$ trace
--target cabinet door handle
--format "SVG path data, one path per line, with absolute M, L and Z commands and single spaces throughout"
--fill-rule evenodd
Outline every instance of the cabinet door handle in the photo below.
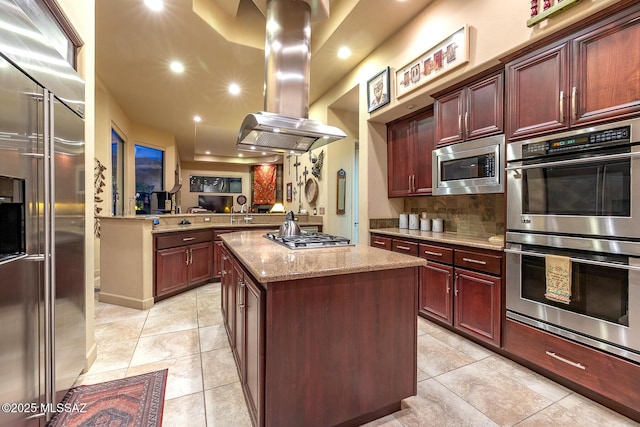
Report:
M 561 90 L 560 92 L 559 99 L 559 103 L 560 121 L 563 122 L 564 122 L 564 101 L 563 103 L 564 97 L 564 91 Z
M 185 265 L 189 266 L 189 250 L 187 250 L 189 249 L 185 250 Z
M 458 275 L 456 272 L 454 275 L 454 296 L 457 297 L 458 295 L 458 288 L 457 283 L 458 279 Z
M 449 283 L 450 275 L 447 271 L 446 275 L 446 279 L 447 283 L 446 292 L 448 295 L 450 292 L 450 287 Z
M 408 175 L 408 189 L 410 193 L 411 191 L 411 175 Z
M 189 264 L 192 264 L 193 262 L 192 249 L 189 249 Z
M 438 253 L 430 251 L 425 250 L 424 253 L 425 254 L 435 256 L 442 257 L 443 255 L 442 253 Z
M 572 95 L 571 99 L 572 107 L 572 115 L 574 120 L 577 120 L 577 87 L 574 86 L 572 89 Z
M 468 258 L 464 257 L 466 258 L 463 258 L 463 261 L 467 262 L 472 263 L 483 265 L 485 265 L 488 263 L 485 261 Z
M 554 352 L 550 351 L 545 351 L 546 354 L 551 357 L 561 361 L 572 366 L 582 370 L 586 370 L 585 366 L 578 362 L 574 362 L 567 359 L 558 355 Z
M 458 120 L 458 130 L 460 137 L 462 134 L 462 117 L 459 113 Z
M 410 251 L 411 249 L 410 247 L 397 245 L 396 247 L 399 249 Z
M 467 112 L 465 112 L 465 136 L 468 137 L 469 133 L 469 113 Z
M 416 191 L 415 182 L 415 175 L 412 175 L 412 191 L 414 192 Z
M 194 237 L 186 237 L 182 239 L 183 242 L 190 241 L 194 240 L 196 238 Z
M 239 280 L 239 284 L 241 289 L 242 301 L 238 303 L 238 307 L 242 310 L 245 306 L 244 295 L 244 290 L 245 284 L 243 280 Z
M 386 243 L 382 241 L 378 241 L 374 240 L 373 242 L 374 244 L 384 246 L 385 244 Z

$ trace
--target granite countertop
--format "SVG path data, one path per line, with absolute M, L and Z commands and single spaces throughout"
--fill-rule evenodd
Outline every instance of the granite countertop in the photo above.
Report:
M 172 224 L 170 225 L 156 225 L 152 231 L 152 234 L 159 234 L 179 231 L 183 231 L 207 229 L 246 229 L 259 228 L 263 229 L 270 228 L 274 230 L 278 230 L 281 224 L 255 223 L 223 223 L 212 223 L 200 222 L 187 225 Z M 299 224 L 302 226 L 306 226 L 323 225 L 321 224 L 315 224 L 311 223 L 309 224 Z
M 345 274 L 413 267 L 426 265 L 426 260 L 420 258 L 393 252 L 361 244 L 324 248 L 290 249 L 276 242 L 266 239 L 263 232 L 255 231 L 243 231 L 220 236 L 225 244 L 237 257 L 258 282 L 265 284 L 269 282 L 274 282 Z
M 379 229 L 370 229 L 371 233 L 387 235 L 397 237 L 404 237 L 431 242 L 442 243 L 472 247 L 491 250 L 504 251 L 504 241 L 503 236 L 485 237 L 476 236 L 451 232 L 438 232 L 415 230 L 395 228 L 381 228 Z

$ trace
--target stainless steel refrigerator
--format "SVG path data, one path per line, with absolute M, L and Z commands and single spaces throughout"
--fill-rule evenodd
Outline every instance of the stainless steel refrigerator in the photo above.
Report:
M 85 248 L 84 128 L 83 113 L 84 85 L 75 72 L 39 33 L 38 27 L 19 5 L 20 1 L 0 0 L 0 128 L 0 403 L 4 404 L 0 413 L 0 426 L 42 426 L 54 414 L 55 406 L 77 379 L 85 364 L 85 284 L 84 280 Z

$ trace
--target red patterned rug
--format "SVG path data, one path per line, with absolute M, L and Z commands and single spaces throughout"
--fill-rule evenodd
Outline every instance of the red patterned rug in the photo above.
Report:
M 142 427 L 160 427 L 162 423 L 162 414 L 167 373 L 166 369 L 158 371 L 92 385 L 82 385 L 71 389 L 56 407 L 62 409 L 47 423 L 47 427 Z

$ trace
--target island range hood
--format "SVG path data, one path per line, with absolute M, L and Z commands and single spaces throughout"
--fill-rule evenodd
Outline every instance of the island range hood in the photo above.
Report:
M 237 148 L 243 150 L 272 152 L 285 154 L 300 154 L 346 137 L 345 133 L 338 128 L 308 118 L 309 104 L 309 85 L 311 17 L 328 12 L 328 1 L 302 0 L 267 0 L 265 62 L 265 111 L 249 114 L 244 119 L 238 135 Z

